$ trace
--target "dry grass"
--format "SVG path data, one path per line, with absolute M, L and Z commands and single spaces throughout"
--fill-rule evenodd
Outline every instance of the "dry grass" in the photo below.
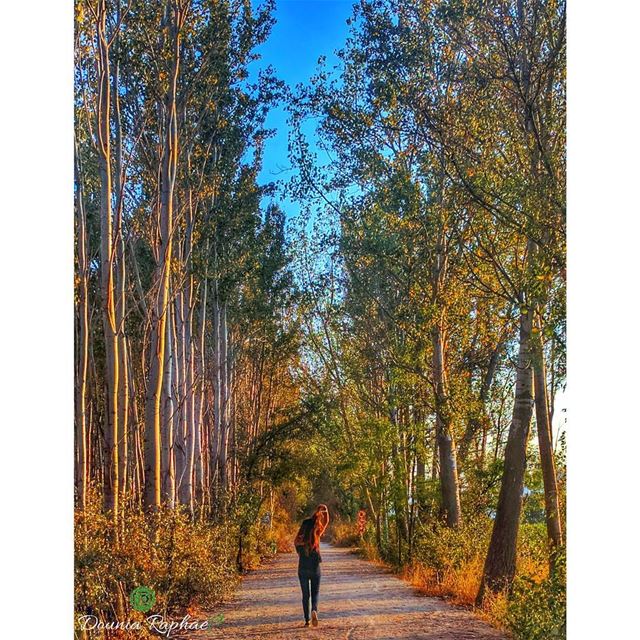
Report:
M 356 546 L 360 544 L 360 540 L 355 523 L 340 520 L 336 520 L 331 523 L 328 533 L 328 537 L 332 543 L 338 546 Z
M 440 576 L 435 570 L 417 563 L 405 567 L 401 573 L 402 578 L 416 588 L 419 592 L 432 597 L 440 597 L 455 605 L 471 609 L 497 628 L 506 631 L 505 623 L 508 603 L 506 595 L 502 593 L 494 595 L 490 594 L 486 598 L 482 609 L 476 609 L 475 600 L 480 586 L 483 564 L 481 559 L 477 558 L 472 561 L 465 563 L 458 569 L 446 569 Z
M 478 556 L 464 563 L 458 568 L 449 568 L 439 572 L 420 563 L 414 563 L 404 568 L 400 574 L 403 579 L 408 582 L 424 595 L 443 598 L 456 605 L 472 608 L 483 618 L 502 631 L 507 630 L 508 602 L 506 593 L 500 593 L 496 594 L 488 593 L 481 609 L 475 608 L 475 601 L 480 585 L 483 567 L 483 558 Z M 527 576 L 534 581 L 539 584 L 548 578 L 549 572 L 547 563 L 535 562 L 531 557 L 520 557 L 518 564 L 518 574 Z
M 482 570 L 482 562 L 478 557 L 473 560 L 465 563 L 457 569 L 446 569 L 440 572 L 419 563 L 414 563 L 404 568 L 401 574 L 403 578 L 423 593 L 427 595 L 447 598 L 457 605 L 473 606 L 480 584 L 480 578 Z
M 419 563 L 415 563 L 404 568 L 401 574 L 404 579 L 427 595 L 444 597 L 459 605 L 473 606 L 479 589 L 483 567 L 483 561 L 479 556 L 472 560 L 464 563 L 458 569 L 447 569 L 440 573 Z M 536 582 L 540 583 L 548 577 L 548 566 L 527 561 L 519 563 L 519 573 L 529 576 Z

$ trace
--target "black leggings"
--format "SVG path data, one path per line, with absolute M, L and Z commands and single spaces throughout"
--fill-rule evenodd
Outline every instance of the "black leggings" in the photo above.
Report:
M 308 622 L 310 618 L 309 601 L 311 598 L 311 610 L 317 612 L 318 608 L 318 602 L 321 574 L 319 568 L 317 572 L 311 572 L 299 571 L 298 574 L 302 591 L 302 601 L 305 620 Z

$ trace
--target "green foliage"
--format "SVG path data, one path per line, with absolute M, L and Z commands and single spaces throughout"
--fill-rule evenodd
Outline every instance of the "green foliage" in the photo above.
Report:
M 466 521 L 464 525 L 456 529 L 450 528 L 437 521 L 430 526 L 421 527 L 416 537 L 415 550 L 415 560 L 434 570 L 438 579 L 448 571 L 459 569 L 466 563 L 473 562 L 482 557 L 487 547 L 491 531 L 491 521 L 484 516 Z
M 563 640 L 566 636 L 566 570 L 564 554 L 560 554 L 556 562 L 554 574 L 542 582 L 538 582 L 526 577 L 520 577 L 516 579 L 507 607 L 506 624 L 517 640 Z
M 501 480 L 504 468 L 503 460 L 497 460 L 486 464 L 482 469 L 475 465 L 465 472 L 466 487 L 462 497 L 463 512 L 466 517 L 475 518 L 481 515 L 487 516 L 491 514 L 497 503 Z

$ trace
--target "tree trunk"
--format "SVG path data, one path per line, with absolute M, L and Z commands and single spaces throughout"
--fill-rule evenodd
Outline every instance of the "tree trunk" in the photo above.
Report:
M 472 442 L 478 431 L 482 431 L 483 439 L 483 453 L 486 442 L 486 432 L 489 421 L 489 417 L 487 413 L 486 400 L 496 372 L 502 343 L 500 342 L 495 348 L 491 355 L 487 370 L 483 379 L 479 395 L 481 416 L 476 415 L 471 418 L 459 446 L 458 459 L 462 462 L 466 460 Z M 484 455 L 481 455 L 481 459 L 483 463 Z
M 119 440 L 118 417 L 119 364 L 115 291 L 112 212 L 111 132 L 110 99 L 110 69 L 108 37 L 106 31 L 107 8 L 105 0 L 99 0 L 96 27 L 98 55 L 97 139 L 98 165 L 101 189 L 100 200 L 101 239 L 100 250 L 100 276 L 103 330 L 105 343 L 105 362 L 104 381 L 106 390 L 105 449 L 104 504 L 106 510 L 111 512 L 113 520 L 117 524 L 119 507 L 118 495 L 119 485 L 119 473 L 118 444 Z
M 457 527 L 461 522 L 461 511 L 455 442 L 452 428 L 447 386 L 447 381 L 444 360 L 444 347 L 443 332 L 441 326 L 436 326 L 432 333 L 433 357 L 433 375 L 435 391 L 436 421 L 436 435 L 439 454 L 440 479 L 443 507 L 445 512 L 447 525 L 451 527 Z
M 212 431 L 210 435 L 210 486 L 213 498 L 217 488 L 219 473 L 218 469 L 219 457 L 219 443 L 221 427 L 221 373 L 220 350 L 220 307 L 217 292 L 217 281 L 214 285 L 213 316 L 213 392 L 214 396 L 213 401 L 213 420 Z
M 552 441 L 552 433 L 547 391 L 542 332 L 539 321 L 533 343 L 533 367 L 534 371 L 536 423 L 537 429 L 545 496 L 545 509 L 547 532 L 551 549 L 550 559 L 552 571 L 554 566 L 553 560 L 556 552 L 562 545 L 562 527 L 560 517 L 557 482 Z
M 75 148 L 75 174 L 77 229 L 77 254 L 79 279 L 78 290 L 78 323 L 76 385 L 76 437 L 77 459 L 76 474 L 77 500 L 79 509 L 84 511 L 86 504 L 86 498 L 88 474 L 88 433 L 87 410 L 87 384 L 90 334 L 89 330 L 88 281 L 88 271 L 86 217 L 84 206 L 84 196 L 80 160 L 76 143 Z
M 203 412 L 205 401 L 205 346 L 206 324 L 207 296 L 208 286 L 206 277 L 201 284 L 203 288 L 200 315 L 200 323 L 199 348 L 197 361 L 196 377 L 197 381 L 195 387 L 197 395 L 194 422 L 194 455 L 196 490 L 196 499 L 198 503 L 201 503 L 204 493 L 204 487 L 205 479 L 203 453 L 204 449 L 202 435 L 204 431 L 203 420 L 204 415 Z
M 118 56 L 120 52 L 116 51 L 116 57 L 113 74 L 113 98 L 115 141 L 115 163 L 114 188 L 116 199 L 115 224 L 116 268 L 116 311 L 119 373 L 118 380 L 118 449 L 120 510 L 124 509 L 124 499 L 127 493 L 128 451 L 128 428 L 129 398 L 127 341 L 125 331 L 126 301 L 126 284 L 125 247 L 123 223 L 124 191 L 124 178 L 122 158 L 122 129 L 120 109 L 119 64 Z M 118 6 L 118 20 L 120 16 L 120 10 Z M 119 44 L 118 36 L 115 42 Z
M 120 510 L 122 514 L 125 508 L 124 501 L 126 497 L 128 488 L 127 475 L 128 475 L 129 455 L 128 445 L 129 435 L 129 427 L 128 422 L 130 397 L 129 396 L 128 372 L 127 341 L 122 328 L 119 333 L 118 342 L 119 372 L 119 388 L 118 392 L 119 398 L 118 406 L 119 410 L 119 417 L 118 422 L 119 426 L 118 449 Z M 124 327 L 124 315 L 118 315 L 119 319 L 119 326 Z
M 153 511 L 157 510 L 161 503 L 161 403 L 166 345 L 165 341 L 169 299 L 169 285 L 172 251 L 173 215 L 173 199 L 178 157 L 177 106 L 177 86 L 180 58 L 180 29 L 183 18 L 183 10 L 178 6 L 172 4 L 168 9 L 168 28 L 172 42 L 173 54 L 170 82 L 165 108 L 165 136 L 160 177 L 160 209 L 159 213 L 160 247 L 155 275 L 155 281 L 158 286 L 157 297 L 151 311 L 151 358 L 147 391 L 145 425 L 145 486 L 144 501 L 146 509 Z
M 182 496 L 183 484 L 185 480 L 186 460 L 186 391 L 184 345 L 184 318 L 182 314 L 182 292 L 180 292 L 174 301 L 172 309 L 176 329 L 175 333 L 174 354 L 176 366 L 176 374 L 174 382 L 176 390 L 176 418 L 174 422 L 174 437 L 176 492 L 178 500 L 183 505 Z
M 174 357 L 174 345 L 173 316 L 169 311 L 165 326 L 166 336 L 166 342 L 163 386 L 162 390 L 161 431 L 162 453 L 162 502 L 173 510 L 175 502 L 175 472 L 174 449 L 174 422 L 178 422 L 175 418 L 175 404 L 173 395 L 174 391 L 173 376 L 176 365 Z
M 133 374 L 134 370 L 131 354 L 131 349 L 128 349 L 128 368 L 131 373 L 129 377 L 130 416 L 131 448 L 130 453 L 132 461 L 130 465 L 131 469 L 133 500 L 139 509 L 142 505 L 142 495 L 144 484 L 144 477 L 143 473 L 144 463 L 141 442 L 140 423 L 138 411 L 135 378 Z
M 191 513 L 193 513 L 193 480 L 194 458 L 194 396 L 193 373 L 193 348 L 191 332 L 191 293 L 192 281 L 189 276 L 184 292 L 180 299 L 181 309 L 180 315 L 181 319 L 181 362 L 183 366 L 183 372 L 182 376 L 183 388 L 182 406 L 183 424 L 184 467 L 182 473 L 180 488 L 180 500 L 181 504 L 188 506 Z
M 226 304 L 223 304 L 220 313 L 220 381 L 221 385 L 220 400 L 220 427 L 221 433 L 219 455 L 219 470 L 220 484 L 223 490 L 226 490 L 228 483 L 228 471 L 227 467 L 228 451 L 228 437 L 229 431 L 228 408 L 229 399 L 228 388 L 229 377 L 228 348 L 227 315 Z
M 532 309 L 521 309 L 519 335 L 519 349 L 513 414 L 505 452 L 504 470 L 490 544 L 484 567 L 482 583 L 476 601 L 480 606 L 487 590 L 494 592 L 510 587 L 515 574 L 516 564 L 517 539 L 522 505 L 522 499 L 526 461 L 526 451 L 533 408 L 533 375 L 531 359 Z

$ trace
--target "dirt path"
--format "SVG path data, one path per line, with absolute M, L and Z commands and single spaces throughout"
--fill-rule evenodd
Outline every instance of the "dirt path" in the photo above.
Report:
M 348 550 L 322 544 L 323 559 L 319 609 L 320 624 L 317 629 L 304 627 L 301 603 L 301 595 L 297 574 L 297 557 L 295 553 L 278 555 L 275 560 L 245 577 L 237 600 L 212 614 L 224 614 L 224 620 L 220 625 L 196 636 L 200 639 L 229 638 L 234 640 L 261 639 L 351 640 L 378 639 L 431 640 L 473 640 L 506 639 L 505 635 L 467 611 L 447 604 L 439 599 L 417 595 L 411 586 L 373 564 L 359 558 Z

